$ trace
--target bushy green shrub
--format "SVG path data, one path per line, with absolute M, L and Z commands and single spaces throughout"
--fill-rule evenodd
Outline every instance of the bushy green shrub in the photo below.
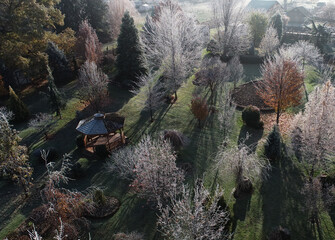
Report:
M 107 201 L 105 196 L 102 190 L 98 189 L 99 190 L 95 190 L 93 195 L 93 199 L 94 203 L 95 203 L 101 206 L 106 204 Z
M 9 110 L 13 112 L 14 114 L 14 121 L 17 122 L 21 122 L 25 121 L 29 118 L 30 114 L 28 108 L 16 94 L 13 89 L 9 86 L 9 95 L 8 106 Z
M 254 106 L 250 105 L 243 110 L 242 115 L 242 119 L 245 124 L 249 127 L 256 128 L 262 128 L 263 126 L 263 122 L 260 121 L 260 109 Z
M 78 135 L 76 138 L 76 144 L 79 149 L 81 149 L 85 147 L 84 138 L 84 136 L 82 135 Z
M 80 158 L 72 167 L 72 177 L 75 178 L 79 178 L 85 176 L 86 173 L 88 168 L 89 168 L 89 160 L 86 158 Z
M 95 152 L 99 157 L 103 159 L 107 157 L 108 157 L 109 153 L 105 145 L 98 145 L 100 146 L 96 146 L 95 151 Z
M 281 154 L 281 138 L 280 131 L 278 125 L 274 125 L 274 126 L 271 132 L 268 136 L 264 146 L 265 152 L 266 157 L 270 160 L 277 160 L 280 158 Z

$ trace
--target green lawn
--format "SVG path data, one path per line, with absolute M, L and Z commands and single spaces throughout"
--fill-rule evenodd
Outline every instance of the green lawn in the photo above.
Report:
M 214 183 L 219 183 L 224 192 L 224 196 L 228 204 L 232 219 L 232 229 L 235 233 L 235 240 L 253 240 L 263 239 L 274 228 L 280 225 L 289 229 L 294 240 L 316 240 L 304 210 L 304 199 L 300 190 L 303 184 L 303 172 L 298 162 L 286 155 L 279 163 L 275 164 L 267 180 L 256 183 L 254 193 L 236 201 L 231 195 L 234 184 L 231 176 L 219 176 L 215 178 L 216 169 L 213 164 L 213 160 L 218 149 L 223 140 L 223 134 L 215 114 L 208 118 L 203 128 L 199 128 L 189 109 L 192 96 L 197 91 L 190 78 L 178 91 L 178 101 L 172 105 L 164 104 L 155 114 L 155 121 L 151 123 L 149 114 L 142 111 L 144 95 L 140 93 L 135 97 L 126 91 L 113 86 L 110 87 L 110 94 L 112 102 L 107 111 L 117 111 L 126 117 L 125 126 L 125 131 L 130 140 L 131 144 L 135 143 L 145 134 L 155 135 L 166 129 L 175 129 L 184 133 L 190 140 L 189 144 L 182 150 L 178 156 L 177 164 L 188 163 L 192 165 L 192 171 L 186 178 L 188 183 L 192 184 L 195 178 L 204 177 L 207 188 L 212 188 Z M 117 176 L 107 172 L 104 168 L 105 161 L 90 156 L 86 166 L 88 174 L 84 177 L 70 182 L 69 187 L 81 190 L 93 185 L 104 188 L 106 195 L 116 196 L 121 202 L 121 207 L 117 213 L 109 219 L 92 220 L 93 225 L 91 231 L 92 239 L 106 240 L 119 231 L 125 232 L 138 231 L 145 234 L 145 239 L 162 239 L 156 231 L 156 223 L 157 212 L 148 206 L 145 200 L 137 198 L 135 193 L 131 192 L 129 188 L 129 182 L 121 180 Z M 76 150 L 75 141 L 76 134 L 75 127 L 79 119 L 75 119 L 76 111 L 80 105 L 79 100 L 75 97 L 76 83 L 74 82 L 63 87 L 68 99 L 67 107 L 63 112 L 63 119 L 57 121 L 50 131 L 55 137 L 46 141 L 36 131 L 19 126 L 22 130 L 20 134 L 24 143 L 28 144 L 32 150 L 39 148 L 56 147 L 61 154 L 68 152 L 73 154 L 73 162 L 85 156 L 80 151 Z M 7 220 L 5 225 L 1 224 L 0 239 L 14 229 L 28 216 L 32 207 L 26 207 L 21 210 L 14 211 L 15 207 L 9 205 L 10 201 L 0 208 L 0 211 L 6 208 Z M 268 133 L 260 131 L 251 131 L 242 126 L 241 113 L 237 112 L 236 123 L 230 138 L 232 144 L 236 144 L 240 135 L 244 134 L 246 130 L 253 134 L 252 139 L 262 142 Z M 326 211 L 322 216 L 322 224 L 323 240 L 335 240 L 334 215 L 334 210 L 331 216 Z M 28 95 L 25 99 L 33 113 L 48 110 L 42 98 L 34 101 Z M 256 152 L 262 154 L 262 144 L 260 143 Z M 43 166 L 37 166 L 39 173 L 43 173 Z M 0 184 L 0 192 L 7 186 Z M 247 72 L 258 71 L 250 68 Z M 312 80 L 308 80 L 312 87 Z

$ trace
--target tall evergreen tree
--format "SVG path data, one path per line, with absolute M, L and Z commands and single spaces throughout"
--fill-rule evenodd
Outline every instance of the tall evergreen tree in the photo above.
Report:
M 267 140 L 264 145 L 265 154 L 267 158 L 273 161 L 273 160 L 277 160 L 280 158 L 281 154 L 281 136 L 280 131 L 278 125 L 274 125 L 272 130 L 270 134 L 268 135 Z
M 79 28 L 79 24 L 85 19 L 85 7 L 84 0 L 62 0 L 57 6 L 60 11 L 64 14 L 64 26 L 59 26 L 58 29 L 59 31 L 63 30 L 67 28 L 70 28 L 77 32 Z
M 275 28 L 277 32 L 277 34 L 279 41 L 281 41 L 283 34 L 283 22 L 281 14 L 279 12 L 277 13 L 271 17 L 269 24 L 273 26 L 273 28 Z
M 28 119 L 30 114 L 28 108 L 16 94 L 14 90 L 9 85 L 9 95 L 8 106 L 9 110 L 13 112 L 14 114 L 14 121 L 19 122 L 21 122 Z
M 51 111 L 56 113 L 56 116 L 62 117 L 61 113 L 61 109 L 64 109 L 66 104 L 63 98 L 63 96 L 61 92 L 59 91 L 54 82 L 54 80 L 51 69 L 48 66 L 48 90 L 47 95 L 49 99 L 51 109 L 53 110 Z
M 118 43 L 117 50 L 117 59 L 116 64 L 118 71 L 117 79 L 120 81 L 122 85 L 130 87 L 137 78 L 140 75 L 146 72 L 142 58 L 142 52 L 140 47 L 140 43 L 138 35 L 138 31 L 135 26 L 133 18 L 129 14 L 129 12 L 125 12 L 122 22 L 120 33 L 117 42 Z
M 63 51 L 60 50 L 57 46 L 57 45 L 52 42 L 48 42 L 48 46 L 47 47 L 46 52 L 48 55 L 48 61 L 50 66 L 53 71 L 54 78 L 56 83 L 64 83 L 68 82 L 72 79 L 73 75 L 69 65 L 69 63 Z
M 85 17 L 90 23 L 95 30 L 100 40 L 105 43 L 106 42 L 110 41 L 111 37 L 110 28 L 108 22 L 108 6 L 105 0 L 84 0 L 85 2 Z

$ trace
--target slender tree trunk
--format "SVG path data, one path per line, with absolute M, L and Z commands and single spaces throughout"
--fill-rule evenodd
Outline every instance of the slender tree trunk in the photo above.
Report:
M 276 123 L 279 126 L 280 110 L 278 105 L 277 111 L 276 111 Z M 279 104 L 278 104 L 279 105 Z
M 150 112 L 151 122 L 153 122 L 154 121 L 153 117 L 153 113 L 152 108 L 150 108 Z
M 178 98 L 177 93 L 177 89 L 174 93 L 175 97 L 174 102 L 176 102 Z

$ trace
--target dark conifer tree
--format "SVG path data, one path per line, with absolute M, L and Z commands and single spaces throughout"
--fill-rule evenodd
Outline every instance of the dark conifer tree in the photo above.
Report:
M 281 137 L 278 125 L 274 125 L 274 126 L 270 134 L 268 135 L 267 140 L 264 146 L 265 152 L 266 157 L 271 160 L 277 160 L 280 158 L 281 154 Z
M 70 28 L 77 32 L 79 28 L 79 23 L 80 25 L 81 21 L 85 19 L 85 1 L 83 0 L 61 0 L 57 7 L 64 15 L 64 25 L 62 26 L 57 26 L 57 31 L 61 31 L 67 28 Z
M 55 43 L 51 42 L 48 42 L 48 44 L 46 52 L 48 55 L 48 59 L 50 68 L 52 69 L 54 78 L 56 83 L 66 83 L 72 80 L 73 76 L 72 72 L 70 68 L 69 63 L 63 51 L 60 50 Z
M 59 91 L 54 82 L 54 80 L 51 69 L 48 66 L 48 90 L 47 94 L 50 104 L 51 110 L 56 113 L 56 116 L 62 117 L 61 113 L 61 109 L 64 109 L 66 104 L 63 98 L 63 94 Z
M 14 90 L 9 85 L 9 95 L 8 106 L 9 110 L 13 112 L 14 114 L 14 121 L 16 122 L 20 122 L 24 121 L 28 119 L 30 114 L 28 108 L 16 94 Z
M 101 42 L 105 43 L 111 40 L 111 36 L 110 29 L 107 18 L 108 11 L 108 7 L 106 1 L 102 0 L 84 0 L 85 2 L 85 17 L 90 23 L 95 30 Z
M 133 18 L 129 14 L 129 12 L 126 12 L 123 17 L 119 36 L 117 40 L 118 45 L 117 48 L 117 56 L 116 65 L 118 72 L 117 78 L 120 83 L 124 86 L 130 87 L 134 86 L 134 81 L 136 81 L 137 77 L 141 75 L 146 72 L 143 61 L 142 56 L 142 52 L 140 47 L 140 43 L 138 33 Z
M 282 17 L 280 13 L 276 13 L 275 16 L 274 14 L 270 20 L 270 25 L 271 25 L 276 29 L 279 40 L 280 42 L 283 36 L 283 22 Z

